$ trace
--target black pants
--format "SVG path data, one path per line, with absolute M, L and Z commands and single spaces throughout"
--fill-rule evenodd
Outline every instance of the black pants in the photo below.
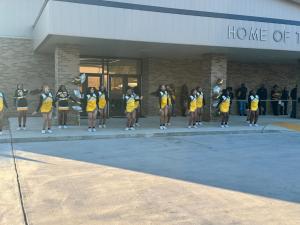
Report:
M 296 118 L 297 103 L 295 99 L 294 101 L 293 99 L 292 106 L 291 118 Z
M 267 106 L 266 101 L 263 100 L 259 102 L 259 115 L 266 115 L 266 110 L 267 112 L 266 108 L 266 104 Z
M 287 111 L 288 107 L 288 101 L 282 101 L 283 103 L 284 104 L 280 106 L 280 115 L 288 115 Z
M 279 108 L 278 110 L 279 105 L 279 101 L 272 101 L 271 103 L 272 107 L 273 115 L 277 115 L 275 116 L 279 115 Z

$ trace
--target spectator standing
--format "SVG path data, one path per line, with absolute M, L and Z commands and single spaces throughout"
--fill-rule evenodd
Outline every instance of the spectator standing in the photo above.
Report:
M 291 118 L 296 118 L 296 113 L 297 109 L 296 111 L 297 105 L 297 90 L 298 86 L 296 84 L 295 88 L 293 88 L 291 92 L 292 106 Z
M 260 88 L 257 91 L 257 95 L 258 95 L 260 100 L 259 103 L 259 115 L 266 115 L 267 109 L 267 103 L 266 103 L 268 96 L 267 89 L 266 89 L 264 84 L 262 84 Z
M 242 83 L 240 88 L 237 91 L 237 95 L 236 93 L 238 103 L 239 111 L 240 116 L 246 116 L 246 110 L 247 98 L 247 94 L 248 90 L 244 83 Z
M 271 103 L 272 107 L 273 115 L 278 116 L 279 114 L 279 101 L 281 98 L 281 91 L 278 85 L 274 85 L 271 91 Z
M 287 111 L 288 109 L 288 108 L 289 92 L 287 88 L 288 87 L 284 87 L 283 91 L 282 92 L 281 100 L 280 111 L 280 115 L 288 115 Z

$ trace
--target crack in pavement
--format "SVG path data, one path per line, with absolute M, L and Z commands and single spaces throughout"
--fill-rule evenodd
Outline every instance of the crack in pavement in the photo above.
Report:
M 20 182 L 18 170 L 17 164 L 17 160 L 14 148 L 13 140 L 12 136 L 12 132 L 10 126 L 9 127 L 10 145 L 11 149 L 11 153 L 13 158 L 13 162 L 16 175 L 17 185 L 18 186 L 19 198 L 21 206 L 24 222 L 25 225 L 29 225 L 27 216 L 26 211 L 24 206 L 24 202 L 23 195 Z

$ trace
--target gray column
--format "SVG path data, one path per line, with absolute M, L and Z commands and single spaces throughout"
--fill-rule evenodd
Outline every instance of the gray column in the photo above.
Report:
M 204 119 L 207 121 L 216 120 L 215 111 L 216 111 L 214 107 L 212 106 L 213 102 L 213 93 L 212 91 L 218 79 L 222 79 L 224 81 L 222 87 L 222 88 L 226 88 L 227 76 L 227 58 L 223 55 L 208 54 L 203 56 L 202 69 L 202 74 L 206 77 L 204 78 L 207 84 L 204 88 L 204 93 L 206 97 L 205 99 L 206 101 L 205 114 Z

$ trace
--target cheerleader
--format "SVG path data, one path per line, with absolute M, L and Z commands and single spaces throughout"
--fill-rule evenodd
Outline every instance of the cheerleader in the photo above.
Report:
M 135 127 L 139 127 L 140 126 L 139 121 L 141 109 L 141 101 L 143 100 L 143 96 L 140 96 L 140 92 L 138 88 L 139 87 L 135 87 L 133 91 L 133 93 L 135 97 L 135 121 L 134 125 Z
M 222 90 L 222 94 L 219 98 L 219 101 L 217 106 L 219 109 L 221 117 L 221 128 L 228 127 L 229 115 L 230 103 L 230 99 L 229 95 L 228 90 L 224 89 Z
M 197 87 L 196 90 L 197 94 L 196 92 L 196 104 L 197 106 L 196 125 L 202 125 L 203 109 L 205 105 L 205 101 L 204 96 L 202 89 L 203 88 Z
M 160 115 L 160 129 L 162 130 L 167 129 L 166 125 L 167 121 L 168 109 L 168 99 L 169 101 L 168 93 L 166 89 L 165 85 L 161 85 L 159 88 L 158 95 L 159 99 Z
M 75 99 L 70 96 L 69 93 L 66 88 L 65 85 L 61 85 L 58 90 L 55 97 L 55 103 L 58 102 L 58 118 L 59 128 L 67 128 L 67 118 L 69 110 L 70 110 L 69 103 L 70 100 L 74 102 L 78 103 Z
M 46 127 L 48 132 L 48 133 L 52 133 L 51 127 L 52 119 L 52 113 L 54 105 L 54 98 L 52 94 L 48 85 L 44 85 L 42 89 L 42 94 L 41 92 L 40 97 L 39 104 L 36 110 L 32 115 L 36 115 L 38 111 L 40 111 L 42 115 L 43 119 L 43 123 L 42 134 L 45 134 L 46 132 Z
M 196 89 L 192 89 L 189 97 L 188 106 L 188 113 L 189 121 L 188 128 L 197 128 L 196 124 L 197 110 L 197 91 Z
M 259 113 L 258 109 L 259 101 L 259 97 L 254 90 L 251 90 L 249 95 L 248 102 L 250 114 L 250 121 L 249 126 L 258 126 L 257 122 L 258 120 Z
M 3 122 L 4 118 L 4 107 L 8 109 L 8 107 L 6 99 L 4 93 L 0 91 L 0 135 L 2 135 L 2 131 L 4 120 Z
M 104 86 L 100 86 L 102 87 L 99 87 L 98 96 L 98 104 L 100 117 L 99 120 L 99 128 L 106 128 L 106 122 L 107 114 L 106 116 L 107 109 L 108 97 L 106 89 Z
M 173 98 L 172 100 L 173 95 L 173 91 L 169 85 L 166 85 L 166 89 L 168 94 L 168 104 L 167 117 L 167 121 L 166 125 L 169 126 L 171 125 L 170 121 L 171 119 L 174 105 L 173 104 Z
M 18 114 L 18 126 L 17 130 L 22 130 L 20 129 L 26 130 L 26 124 L 28 107 L 28 103 L 26 97 L 29 91 L 23 88 L 23 84 L 18 84 L 15 93 L 14 98 L 15 104 L 17 108 Z
M 98 97 L 96 93 L 96 89 L 93 87 L 89 87 L 88 91 L 87 92 L 84 96 L 84 97 L 86 104 L 86 111 L 88 115 L 88 132 L 96 132 L 96 120 L 98 108 Z
M 125 113 L 127 117 L 127 122 L 125 130 L 135 130 L 134 126 L 133 126 L 135 122 L 136 105 L 135 104 L 135 95 L 133 93 L 132 89 L 128 89 L 125 96 L 124 95 L 125 105 Z

